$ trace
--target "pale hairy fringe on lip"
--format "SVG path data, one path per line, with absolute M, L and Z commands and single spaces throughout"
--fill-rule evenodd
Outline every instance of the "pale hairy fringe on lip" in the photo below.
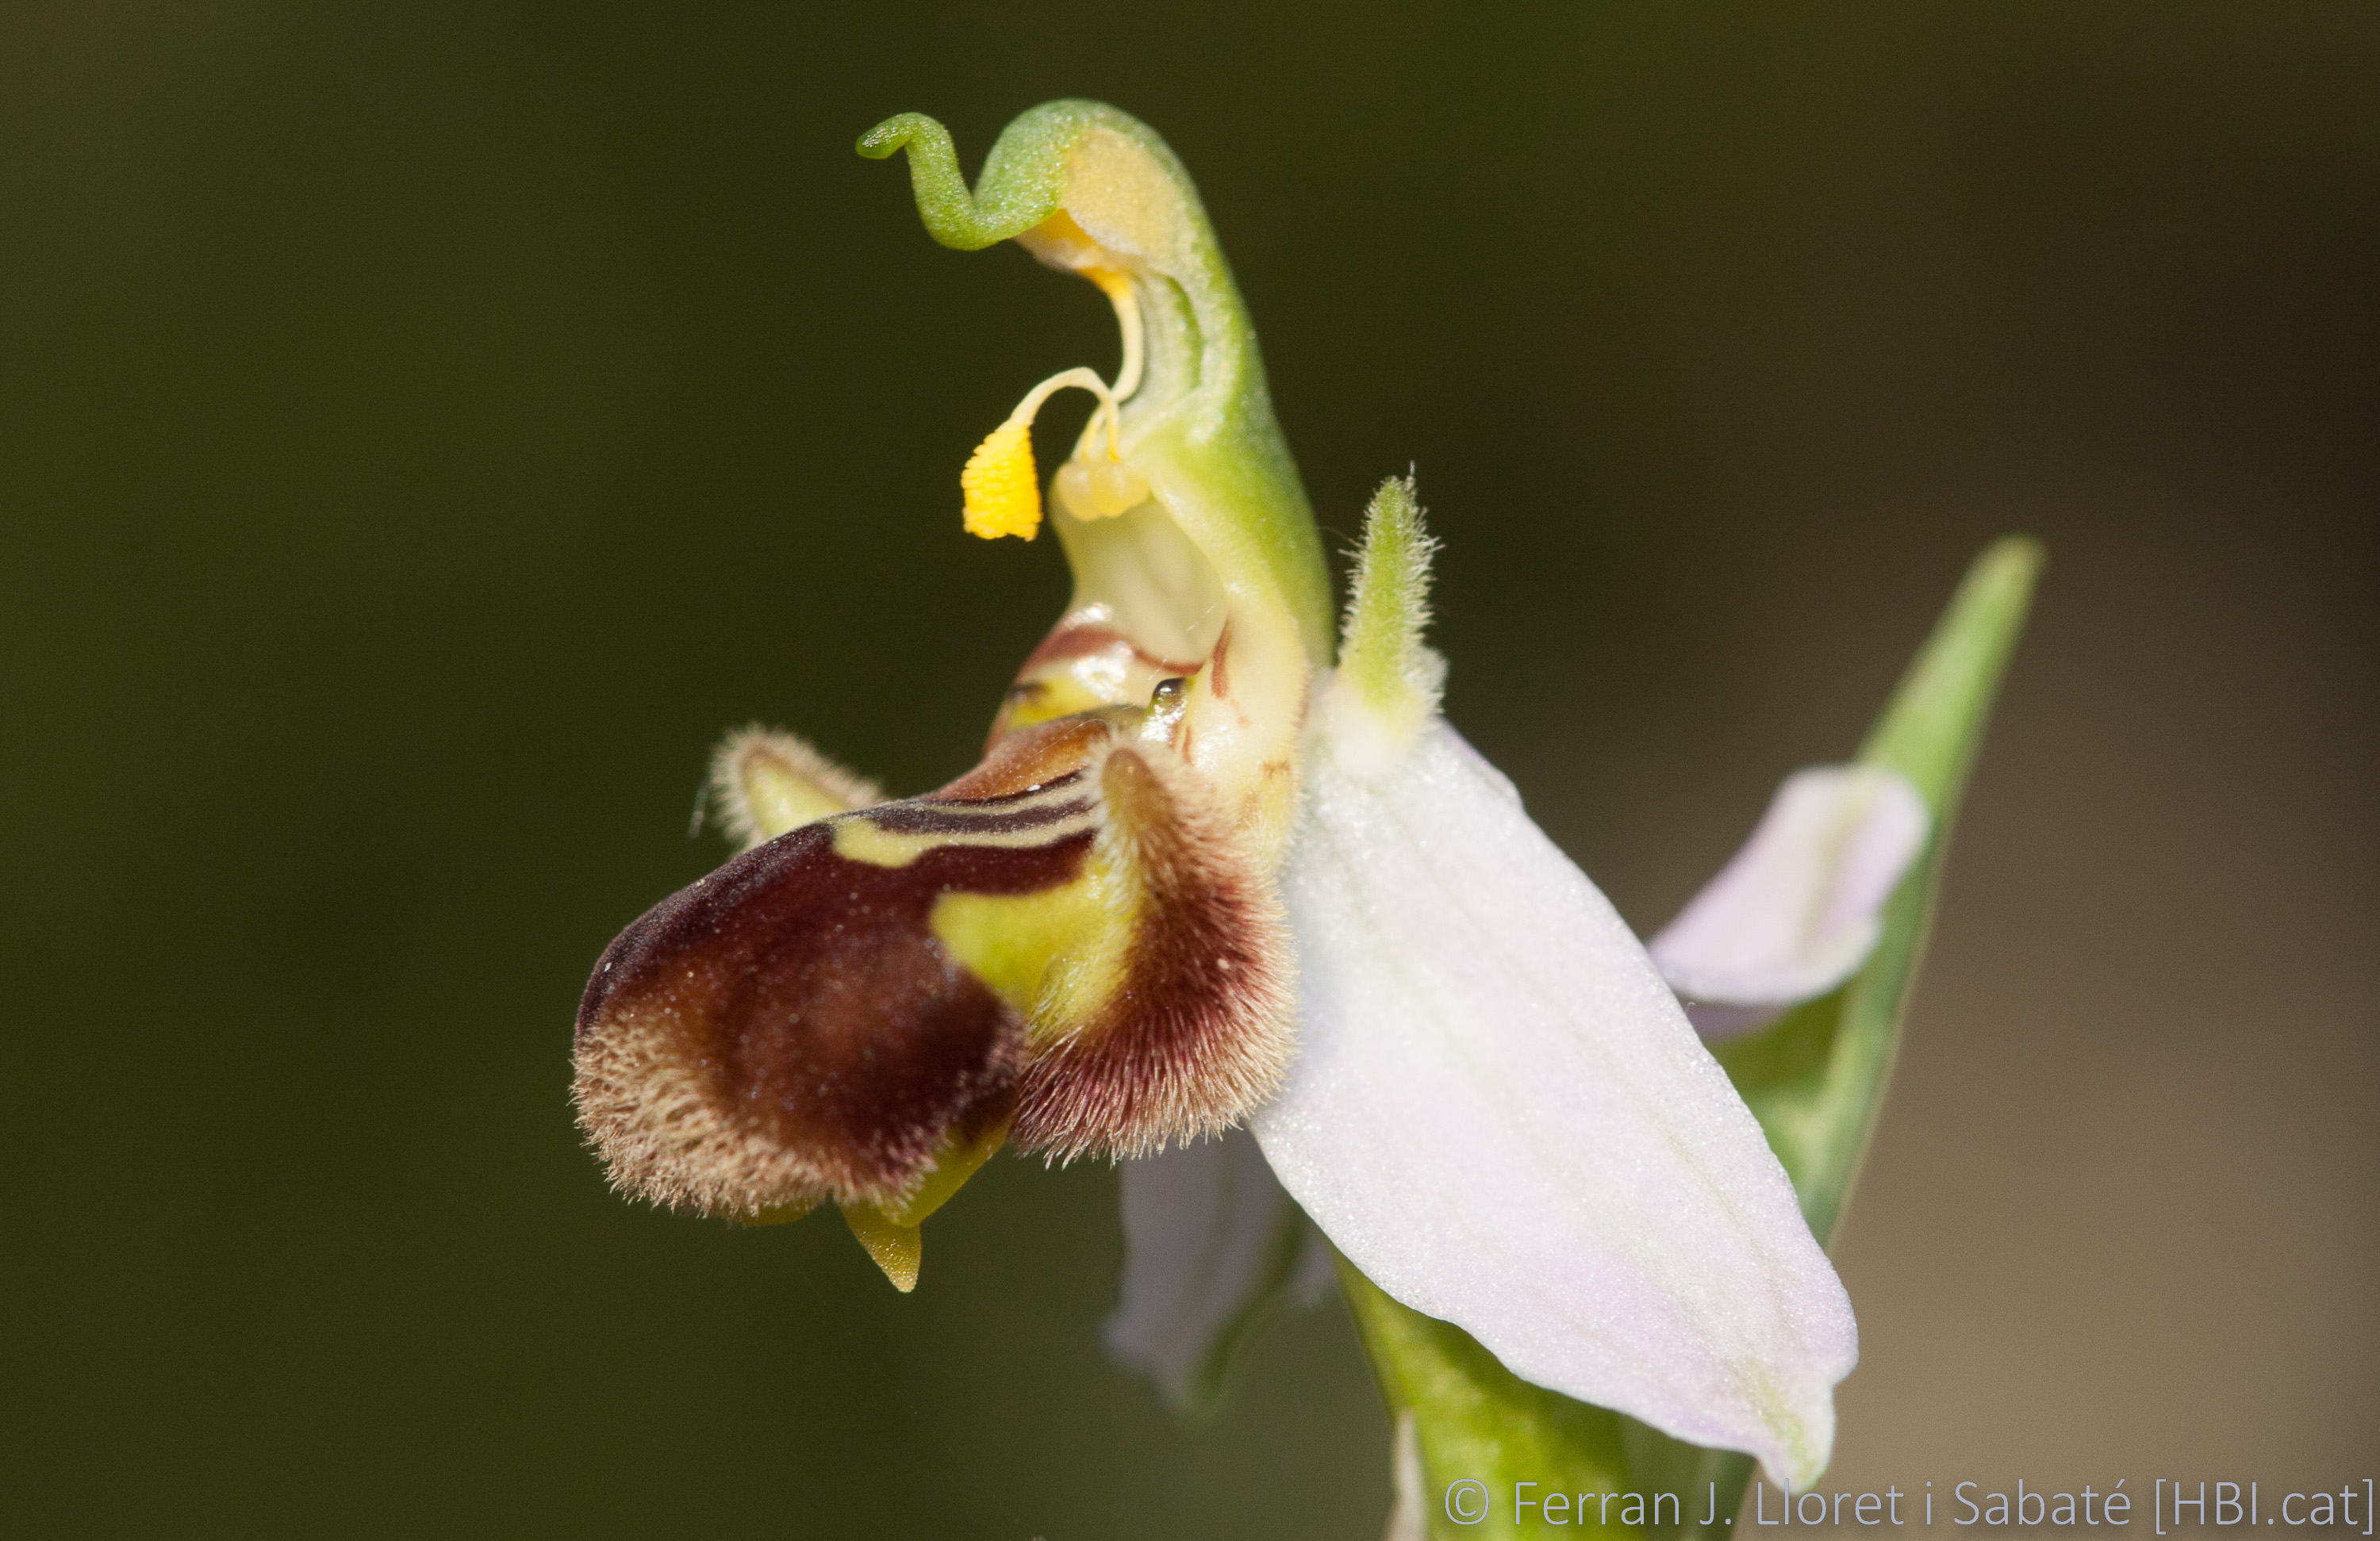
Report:
M 880 785 L 846 769 L 794 734 L 753 723 L 729 733 L 713 752 L 702 799 L 698 804 L 695 823 L 698 830 L 707 812 L 742 849 L 788 831 L 785 812 L 763 805 L 764 779 L 774 781 L 799 797 L 806 794 L 809 807 L 795 810 L 813 817 L 876 806 L 887 800 Z
M 1121 979 L 1090 1016 L 1046 1045 L 1038 1042 L 1025 1075 L 1014 1135 L 1021 1148 L 1061 1163 L 1084 1156 L 1137 1157 L 1220 1133 L 1279 1091 L 1294 1049 L 1294 969 L 1277 890 L 1205 801 L 1189 770 L 1160 746 L 1117 745 L 1096 765 L 1104 823 L 1094 860 L 1111 862 L 1135 897 Z

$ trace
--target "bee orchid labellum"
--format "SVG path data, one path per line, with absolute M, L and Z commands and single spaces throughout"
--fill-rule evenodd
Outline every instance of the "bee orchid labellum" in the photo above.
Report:
M 1189 177 L 1150 129 L 1110 106 L 1059 101 L 1012 122 L 970 190 L 940 124 L 905 114 L 862 139 L 863 155 L 905 152 L 929 233 L 963 250 L 1011 240 L 1104 294 L 1123 334 L 1114 377 L 1071 366 L 1034 384 L 962 471 L 964 528 L 988 540 L 1054 528 L 1075 576 L 1072 602 L 1006 694 L 981 765 L 935 793 L 891 803 L 793 738 L 749 730 L 722 746 L 711 793 L 743 853 L 629 926 L 600 959 L 577 1019 L 576 1090 L 581 1121 L 618 1187 L 659 1203 L 755 1222 L 793 1218 L 830 1197 L 900 1288 L 916 1282 L 921 1221 L 1003 1143 L 1056 1160 L 1140 1158 L 1231 1135 L 1213 1166 L 1251 1196 L 1206 1216 L 1235 1232 L 1226 1273 L 1311 1279 L 1313 1250 L 1269 1171 L 1349 1266 L 1402 1304 L 1463 1328 L 1519 1377 L 1701 1443 L 1750 1452 L 1795 1486 L 1825 1467 L 1833 1433 L 1832 1389 L 1857 1354 L 1851 1309 L 1776 1158 L 1641 944 L 1438 711 L 1444 663 L 1422 643 L 1431 550 L 1410 479 L 1390 480 L 1374 501 L 1341 636 L 1315 523 L 1272 412 L 1253 331 Z M 1229 1315 L 1229 1295 L 1149 1275 L 1109 1332 L 1117 1352 L 1193 1376 L 1198 1344 L 1162 1339 L 1167 1311 Z M 1033 458 L 1030 424 L 1050 394 L 1075 387 L 1097 398 L 1080 440 L 1046 483 Z M 1152 1205 L 1199 1204 L 1199 1187 L 1138 1184 Z

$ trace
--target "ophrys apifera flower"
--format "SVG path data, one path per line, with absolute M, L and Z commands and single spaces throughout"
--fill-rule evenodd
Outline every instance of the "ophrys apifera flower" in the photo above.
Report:
M 1824 1467 L 1832 1438 L 1831 1389 L 1856 1357 L 1850 1306 L 1769 1147 L 1641 944 L 1438 711 L 1444 664 L 1423 644 L 1430 546 L 1410 481 L 1390 481 L 1374 502 L 1341 636 L 1312 515 L 1274 419 L 1253 331 L 1187 176 L 1149 129 L 1108 106 L 1062 101 L 1012 123 L 970 192 L 941 126 L 911 114 L 869 133 L 863 153 L 908 152 L 917 201 L 936 239 L 970 250 L 1009 239 L 1108 296 L 1123 337 L 1114 376 L 1072 366 L 1036 384 L 964 469 L 965 527 L 988 539 L 1054 527 L 1076 577 L 1073 601 L 1000 706 L 983 763 L 936 793 L 892 803 L 783 735 L 732 738 L 714 767 L 720 803 L 750 848 L 632 924 L 598 963 L 578 1018 L 577 1093 L 582 1120 L 620 1186 L 659 1202 L 749 1220 L 787 1219 L 832 1198 L 898 1285 L 916 1281 L 919 1223 L 1003 1143 L 1055 1159 L 1143 1157 L 1248 1126 L 1272 1172 L 1349 1264 L 1406 1306 L 1462 1326 L 1520 1377 L 1700 1443 L 1750 1451 L 1797 1486 Z M 1087 428 L 1044 488 L 1028 437 L 1034 412 L 1066 387 L 1098 398 Z

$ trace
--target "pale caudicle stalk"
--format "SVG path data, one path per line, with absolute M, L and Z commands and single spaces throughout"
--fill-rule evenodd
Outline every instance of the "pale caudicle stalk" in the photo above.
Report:
M 831 1197 L 897 1285 L 916 1282 L 921 1221 L 1003 1142 L 1052 1159 L 1142 1158 L 1249 1126 L 1279 1182 L 1352 1266 L 1404 1305 L 1462 1327 L 1520 1377 L 1696 1441 L 1752 1452 L 1797 1486 L 1825 1466 L 1832 1434 L 1831 1389 L 1855 1357 L 1851 1312 L 1776 1160 L 1640 945 L 1437 710 L 1443 665 L 1423 644 L 1430 546 L 1410 481 L 1390 481 L 1372 505 L 1336 672 L 1329 588 L 1314 522 L 1272 413 L 1253 333 L 1188 177 L 1154 133 L 1111 107 L 1069 101 L 1034 109 L 1005 129 L 971 191 L 941 125 L 909 114 L 868 134 L 863 154 L 907 152 L 919 209 L 937 240 L 969 250 L 1009 239 L 1106 295 L 1122 333 L 1112 377 L 1075 362 L 1033 383 L 962 472 L 965 527 L 987 539 L 1054 526 L 1076 578 L 1070 606 L 1007 692 L 980 766 L 929 795 L 892 803 L 788 736 L 746 733 L 722 747 L 713 784 L 726 823 L 750 848 L 634 922 L 601 957 L 581 1006 L 577 1051 L 579 1115 L 619 1186 L 660 1202 L 754 1221 L 786 1219 Z M 1217 1281 L 1297 1272 L 1296 1210 L 1270 1197 L 1244 1142 L 1208 1163 L 1252 1199 L 1193 1219 L 1244 1244 L 1194 1257 Z M 1068 387 L 1096 398 L 1087 426 L 1044 489 L 1030 434 L 1043 403 Z M 1172 1314 L 1194 1317 L 1232 1292 L 1192 1282 Z

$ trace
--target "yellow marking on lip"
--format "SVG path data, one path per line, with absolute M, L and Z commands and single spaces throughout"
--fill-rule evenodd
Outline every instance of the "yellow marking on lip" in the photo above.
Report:
M 1030 849 L 1056 843 L 1093 827 L 1087 813 L 1061 822 L 1036 825 L 1018 830 L 986 830 L 981 832 L 940 831 L 924 833 L 905 833 L 888 831 L 868 819 L 855 819 L 834 824 L 834 854 L 846 859 L 888 868 L 903 868 L 936 849 L 957 847 L 1002 849 Z
M 1075 880 L 1038 893 L 1000 896 L 953 891 L 938 897 L 929 918 L 929 928 L 944 947 L 980 980 L 1036 1025 L 1050 1013 L 1073 1018 L 1069 1005 L 1080 997 L 1084 972 L 1080 960 L 1086 953 L 1120 950 L 1099 946 L 1104 934 L 1130 931 L 1106 903 L 1097 873 L 1087 870 Z M 1063 1000 L 1049 1001 L 1053 985 Z
M 893 833 L 863 817 L 842 819 L 833 825 L 833 852 L 839 857 L 887 868 L 903 868 L 945 842 L 941 838 L 927 835 Z

